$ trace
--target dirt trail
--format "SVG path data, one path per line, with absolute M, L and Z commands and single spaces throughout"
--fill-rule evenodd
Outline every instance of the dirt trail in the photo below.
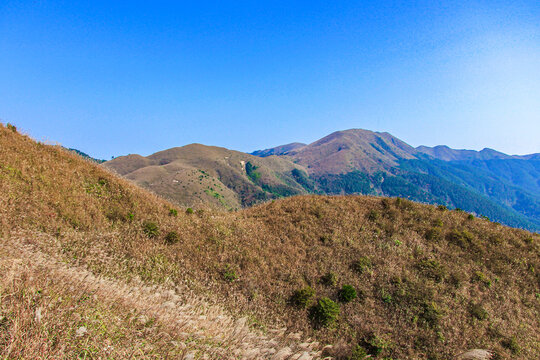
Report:
M 170 331 L 186 340 L 187 346 L 194 341 L 201 350 L 189 352 L 185 359 L 205 358 L 210 359 L 283 359 L 299 360 L 320 359 L 322 352 L 318 343 L 308 339 L 303 342 L 299 333 L 286 333 L 286 329 L 273 329 L 265 334 L 248 326 L 247 318 L 234 319 L 218 306 L 209 304 L 195 297 L 191 297 L 186 301 L 179 296 L 181 289 L 169 290 L 156 286 L 147 286 L 140 283 L 126 283 L 97 276 L 81 266 L 70 266 L 40 251 L 22 238 L 12 238 L 0 241 L 0 261 L 6 263 L 10 262 L 13 267 L 23 266 L 33 271 L 45 272 L 55 278 L 78 288 L 82 288 L 98 297 L 101 301 L 118 303 L 154 318 Z

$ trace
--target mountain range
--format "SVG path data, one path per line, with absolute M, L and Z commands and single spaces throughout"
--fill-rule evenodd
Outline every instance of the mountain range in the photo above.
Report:
M 359 194 L 397 197 L 464 210 L 511 226 L 540 231 L 540 153 L 521 156 L 509 155 L 487 148 L 480 151 L 452 149 L 446 146 L 413 147 L 388 133 L 356 129 L 335 132 L 310 144 L 293 143 L 248 154 L 223 148 L 194 144 L 162 151 L 146 157 L 135 155 L 118 157 L 102 165 L 142 186 L 183 205 L 197 207 L 205 205 L 234 209 L 281 197 L 303 194 Z
M 0 359 L 267 359 L 272 360 L 447 359 L 540 359 L 538 332 L 540 325 L 540 234 L 505 226 L 459 211 L 397 198 L 355 195 L 347 196 L 308 195 L 288 197 L 231 212 L 209 208 L 182 208 L 107 170 L 104 166 L 61 147 L 37 142 L 0 122 L 0 312 Z M 118 169 L 126 174 L 168 174 L 168 181 L 194 180 L 185 189 L 212 187 L 232 185 L 230 197 L 255 202 L 258 192 L 269 197 L 288 189 L 321 187 L 315 166 L 297 164 L 287 155 L 262 158 L 220 148 L 193 145 L 161 152 L 149 157 L 129 156 Z M 376 146 L 384 150 L 383 141 L 395 154 L 381 154 L 381 167 L 364 173 L 368 180 L 380 173 L 389 178 L 409 148 L 385 135 Z M 350 159 L 353 163 L 372 168 L 376 162 Z M 328 150 L 337 145 L 335 139 L 318 143 Z M 326 153 L 327 157 L 349 162 L 348 156 Z M 347 136 L 357 142 L 359 132 Z M 310 159 L 305 148 L 302 159 Z M 350 146 L 359 152 L 363 145 Z

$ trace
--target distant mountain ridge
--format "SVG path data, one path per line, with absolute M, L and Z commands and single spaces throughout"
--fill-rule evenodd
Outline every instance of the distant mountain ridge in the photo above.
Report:
M 310 144 L 292 143 L 247 154 L 226 149 L 196 144 L 165 150 L 149 156 L 131 155 L 117 158 L 103 165 L 141 185 L 182 204 L 194 205 L 208 203 L 231 209 L 252 205 L 258 202 L 287 196 L 310 193 L 321 194 L 363 194 L 402 197 L 421 202 L 445 205 L 450 208 L 460 208 L 509 225 L 540 231 L 540 154 L 518 156 L 505 154 L 491 149 L 478 151 L 453 149 L 443 146 L 415 148 L 388 133 L 356 129 L 335 132 Z
M 540 153 L 525 155 L 508 155 L 489 148 L 485 148 L 480 151 L 462 149 L 458 150 L 450 148 L 444 145 L 440 145 L 434 147 L 420 146 L 416 148 L 416 150 L 437 159 L 447 161 L 479 160 L 508 159 L 519 159 L 523 160 L 540 159 Z

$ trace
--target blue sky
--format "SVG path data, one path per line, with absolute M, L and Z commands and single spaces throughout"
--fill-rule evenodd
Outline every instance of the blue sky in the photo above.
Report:
M 455 148 L 481 149 L 487 147 L 513 154 L 540 152 L 540 4 L 536 1 L 223 1 L 19 1 L 3 0 L 0 5 L 0 121 L 13 123 L 33 137 L 74 147 L 101 159 L 135 152 L 145 155 L 167 148 L 195 142 L 247 151 L 298 141 L 311 142 L 336 130 L 354 128 L 387 131 L 414 146 L 445 144 Z

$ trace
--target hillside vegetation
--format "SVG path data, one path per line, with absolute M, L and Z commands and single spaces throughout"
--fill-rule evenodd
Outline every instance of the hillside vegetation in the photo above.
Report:
M 487 148 L 481 151 L 457 150 L 442 146 L 432 148 L 424 147 L 414 148 L 389 134 L 357 129 L 335 132 L 310 144 L 293 143 L 247 154 L 222 148 L 195 144 L 169 149 L 144 157 L 137 155 L 121 156 L 102 165 L 144 187 L 178 204 L 197 208 L 210 206 L 230 210 L 235 210 L 274 199 L 303 194 L 325 194 L 332 195 L 355 194 L 400 197 L 431 204 L 442 204 L 452 209 L 459 208 L 507 225 L 535 231 L 540 231 L 540 161 L 537 154 L 522 156 L 510 156 Z
M 208 209 L 192 210 L 178 207 L 61 148 L 41 144 L 0 125 L 0 270 L 4 275 L 0 281 L 0 357 L 11 358 L 61 357 L 68 358 L 130 357 L 147 358 L 247 358 L 304 359 L 325 357 L 362 359 L 368 354 L 377 359 L 450 359 L 470 349 L 481 348 L 493 351 L 498 359 L 532 359 L 540 357 L 540 239 L 539 235 L 493 223 L 466 213 L 400 199 L 359 196 L 299 196 L 269 202 L 240 211 L 224 212 Z
M 303 168 L 285 159 L 275 157 L 263 158 L 223 148 L 194 144 L 182 147 L 169 149 L 144 157 L 137 155 L 122 156 L 105 163 L 104 166 L 148 189 L 177 203 L 195 207 L 204 207 L 211 206 L 234 210 L 259 202 L 275 198 L 307 193 L 292 174 L 293 170 L 306 172 Z

